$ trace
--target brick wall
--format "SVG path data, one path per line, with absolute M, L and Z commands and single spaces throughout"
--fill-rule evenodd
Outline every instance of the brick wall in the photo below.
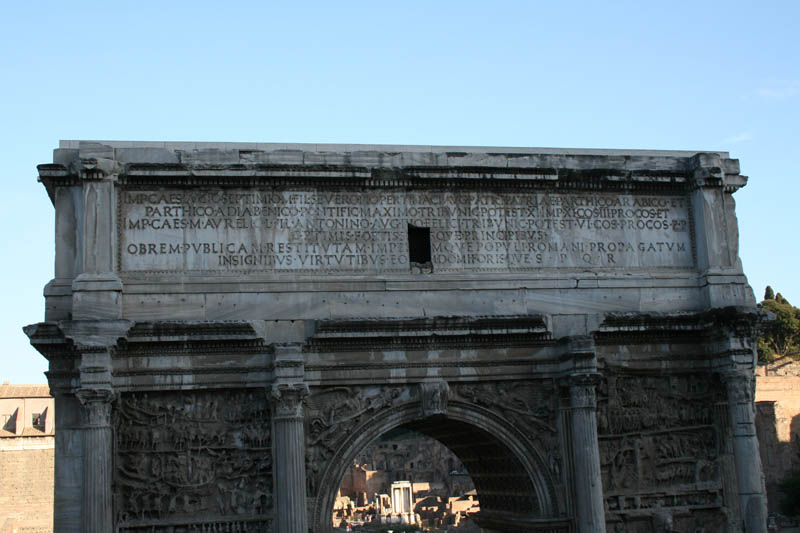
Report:
M 800 364 L 783 362 L 769 365 L 760 365 L 756 372 L 756 424 L 768 501 L 769 512 L 777 512 L 780 495 L 777 484 L 791 472 L 800 469 Z
M 0 533 L 12 533 L 15 526 L 18 533 L 51 533 L 53 529 L 52 519 L 53 515 L 54 437 L 21 437 L 0 439 L 0 518 Z

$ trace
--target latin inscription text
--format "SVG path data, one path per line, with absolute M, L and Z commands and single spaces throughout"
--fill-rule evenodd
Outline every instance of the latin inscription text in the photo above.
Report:
M 236 189 L 192 190 L 167 189 L 148 191 L 120 191 L 121 270 L 126 271 L 226 271 L 257 270 L 280 271 L 409 272 L 407 225 L 430 228 L 433 272 L 486 271 L 521 271 L 539 268 L 622 268 L 689 267 L 693 265 L 688 202 L 684 196 L 656 196 L 578 193 L 492 193 L 436 191 L 334 192 L 311 190 L 253 190 Z

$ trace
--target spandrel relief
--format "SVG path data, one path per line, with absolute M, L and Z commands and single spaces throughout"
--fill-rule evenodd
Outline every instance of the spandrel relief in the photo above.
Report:
M 228 391 L 127 393 L 121 396 L 114 412 L 116 465 L 114 487 L 114 502 L 117 524 L 130 527 L 184 524 L 189 532 L 194 525 L 214 523 L 225 524 L 234 519 L 244 524 L 259 523 L 260 527 L 248 526 L 236 531 L 262 531 L 272 512 L 272 469 L 269 408 L 265 391 Z
M 550 382 L 541 383 L 521 382 L 506 383 L 500 382 L 474 384 L 458 384 L 453 389 L 457 399 L 501 413 L 504 418 L 522 423 L 533 432 L 537 433 L 543 430 L 550 433 L 555 433 L 555 403 L 556 395 Z
M 530 442 L 542 452 L 543 467 L 549 471 L 549 479 L 560 480 L 563 472 L 564 461 L 556 430 L 557 392 L 552 380 L 540 381 L 455 384 L 451 387 L 453 399 L 458 402 L 465 402 L 492 411 L 501 418 L 513 423 L 516 429 L 521 431 Z
M 306 401 L 307 409 L 306 425 L 307 459 L 307 473 L 309 494 L 316 494 L 319 489 L 318 484 L 324 468 L 344 441 L 358 425 L 381 410 L 387 409 L 399 404 L 409 402 L 411 397 L 410 391 L 405 387 L 339 387 L 325 390 L 312 390 Z

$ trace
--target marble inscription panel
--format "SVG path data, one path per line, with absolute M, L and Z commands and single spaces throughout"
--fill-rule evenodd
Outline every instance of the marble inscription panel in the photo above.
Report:
M 227 188 L 190 189 L 170 188 L 138 190 L 128 188 L 118 192 L 119 268 L 125 272 L 212 272 L 217 273 L 251 271 L 282 272 L 408 273 L 412 267 L 409 255 L 409 225 L 429 229 L 432 272 L 510 272 L 549 268 L 689 268 L 694 265 L 688 200 L 686 196 L 540 192 L 410 191 L 402 190 L 362 191 L 294 190 Z

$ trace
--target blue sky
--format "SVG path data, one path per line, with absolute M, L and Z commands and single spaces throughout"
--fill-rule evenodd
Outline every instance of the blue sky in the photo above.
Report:
M 49 162 L 59 139 L 366 143 L 723 150 L 738 158 L 751 183 L 736 194 L 744 269 L 759 300 L 767 283 L 795 304 L 800 304 L 798 233 L 800 86 L 800 2 L 510 2 L 228 2 L 77 2 L 14 2 L 4 6 L 0 29 L 0 153 L 5 187 L 0 215 L 5 296 L 0 333 L 5 349 L 0 379 L 20 383 L 44 382 L 45 360 L 29 347 L 20 327 L 43 319 L 42 287 L 53 275 L 53 211 L 42 186 L 36 183 L 36 164 Z

